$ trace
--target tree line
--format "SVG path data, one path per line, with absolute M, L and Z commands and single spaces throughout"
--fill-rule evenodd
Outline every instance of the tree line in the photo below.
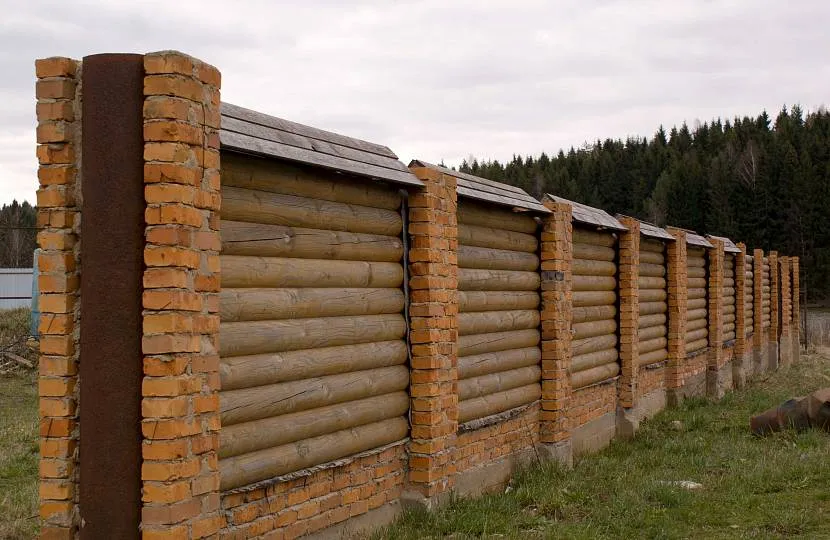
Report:
M 0 267 L 7 268 L 31 268 L 33 264 L 33 254 L 36 247 L 36 223 L 37 219 L 36 209 L 27 202 L 19 203 L 15 200 L 10 204 L 5 204 L 0 207 Z
M 766 111 L 753 118 L 716 119 L 690 129 L 685 123 L 666 132 L 662 125 L 651 139 L 634 137 L 623 140 L 602 140 L 553 155 L 514 156 L 511 162 L 465 160 L 460 167 L 462 171 L 520 187 L 537 197 L 550 193 L 616 213 L 628 215 L 663 226 L 671 225 L 746 242 L 748 249 L 760 248 L 800 256 L 803 287 L 807 286 L 811 301 L 830 300 L 830 229 L 825 224 L 830 212 L 830 114 L 822 108 L 807 114 L 797 105 L 789 109 L 784 106 L 773 122 Z

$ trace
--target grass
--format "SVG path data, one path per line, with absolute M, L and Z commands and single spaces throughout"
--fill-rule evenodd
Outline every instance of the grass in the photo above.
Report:
M 571 471 L 549 463 L 521 471 L 507 492 L 474 499 L 458 499 L 436 512 L 407 512 L 395 525 L 374 535 L 375 539 L 472 538 L 534 539 L 539 538 L 593 539 L 640 538 L 669 539 L 690 538 L 830 538 L 830 435 L 822 432 L 786 432 L 762 439 L 749 435 L 748 418 L 791 397 L 830 385 L 830 357 L 812 354 L 788 371 L 781 371 L 743 391 L 733 392 L 717 404 L 701 399 L 686 402 L 682 407 L 666 411 L 644 424 L 634 441 L 616 441 L 601 453 L 579 460 Z M 702 489 L 690 490 L 667 483 L 686 480 L 702 483 Z

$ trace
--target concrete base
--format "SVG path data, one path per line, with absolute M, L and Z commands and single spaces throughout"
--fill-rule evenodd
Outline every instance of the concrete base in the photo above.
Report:
M 793 364 L 792 349 L 792 336 L 788 335 L 781 335 L 779 343 L 779 355 L 780 353 L 779 361 L 781 367 L 788 367 Z
M 753 368 L 752 363 L 752 352 L 747 352 L 741 355 L 733 357 L 732 364 L 732 381 L 734 389 L 739 389 L 744 388 L 751 377 Z
M 557 461 L 565 467 L 569 469 L 573 468 L 573 453 L 572 444 L 570 440 L 549 444 L 542 443 L 537 446 L 538 451 L 543 461 Z
M 707 397 L 718 400 L 724 397 L 725 394 L 733 388 L 732 371 L 732 361 L 725 363 L 721 368 L 716 370 L 713 368 L 707 369 L 706 376 L 706 393 Z
M 488 463 L 459 473 L 455 476 L 455 493 L 462 496 L 477 496 L 487 493 L 503 490 L 519 468 L 530 463 L 541 461 L 541 455 L 533 448 L 527 448 L 497 461 Z
M 321 540 L 344 539 L 360 537 L 364 537 L 376 529 L 389 525 L 402 513 L 402 505 L 397 501 L 392 501 L 384 505 L 312 534 L 302 537 L 307 540 Z
M 616 412 L 611 412 L 603 415 L 573 430 L 571 437 L 572 449 L 574 457 L 590 453 L 596 452 L 608 446 L 615 436 L 616 432 Z
M 667 394 L 665 389 L 658 389 L 638 398 L 634 407 L 627 409 L 620 407 L 617 412 L 617 426 L 616 430 L 617 436 L 628 439 L 633 438 L 639 427 L 640 422 L 652 417 L 664 409 L 667 403 Z
M 753 347 L 753 376 L 755 377 L 762 376 L 768 369 L 768 348 L 766 343 Z
M 704 371 L 687 379 L 681 388 L 667 389 L 666 393 L 668 406 L 673 407 L 677 407 L 685 400 L 692 397 L 698 397 L 706 395 L 707 379 L 707 373 Z
M 778 342 L 773 341 L 766 343 L 767 351 L 767 361 L 766 372 L 772 372 L 776 371 L 779 367 L 779 346 Z
M 794 364 L 798 364 L 800 361 L 800 354 L 801 350 L 800 345 L 800 336 L 796 333 L 791 336 L 792 360 Z
M 404 490 L 399 499 L 400 504 L 404 510 L 410 509 L 427 510 L 432 510 L 450 501 L 452 495 L 450 491 L 446 491 L 437 495 L 431 497 L 427 497 L 418 491 L 408 490 Z

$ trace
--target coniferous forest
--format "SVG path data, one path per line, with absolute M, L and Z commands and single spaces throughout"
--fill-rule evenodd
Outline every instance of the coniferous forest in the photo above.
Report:
M 782 109 L 774 120 L 764 111 L 758 116 L 708 122 L 692 129 L 684 124 L 667 132 L 661 127 L 651 139 L 606 140 L 551 156 L 525 157 L 516 156 L 509 162 L 466 160 L 460 167 L 462 171 L 521 187 L 536 197 L 549 193 L 604 209 L 612 214 L 621 213 L 661 225 L 672 225 L 745 242 L 748 249 L 760 248 L 800 256 L 802 271 L 802 290 L 806 284 L 810 302 L 830 300 L 830 228 L 827 221 L 830 214 L 830 113 L 823 109 L 807 114 L 798 106 Z

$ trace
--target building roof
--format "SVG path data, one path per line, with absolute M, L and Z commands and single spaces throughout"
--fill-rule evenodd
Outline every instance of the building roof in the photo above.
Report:
M 243 153 L 286 160 L 410 186 L 422 186 L 422 182 L 414 176 L 390 149 L 384 146 L 299 124 L 226 103 L 221 103 L 221 118 L 220 141 L 222 149 Z
M 720 240 L 724 243 L 724 251 L 728 253 L 740 253 L 741 251 L 733 241 L 729 238 L 711 235 L 706 235 L 710 238 Z
M 687 244 L 706 248 L 710 248 L 714 247 L 706 238 L 693 232 L 687 232 L 686 237 Z
M 569 200 L 550 194 L 546 194 L 545 199 L 555 202 L 569 204 L 572 208 L 572 221 L 599 227 L 624 231 L 628 229 L 619 222 L 619 221 L 603 210 Z
M 459 196 L 538 213 L 549 214 L 549 210 L 537 200 L 520 188 L 506 184 L 486 179 L 469 174 L 456 171 L 421 160 L 413 160 L 409 165 L 410 169 L 420 167 L 434 170 L 453 177 L 457 179 L 457 192 Z

